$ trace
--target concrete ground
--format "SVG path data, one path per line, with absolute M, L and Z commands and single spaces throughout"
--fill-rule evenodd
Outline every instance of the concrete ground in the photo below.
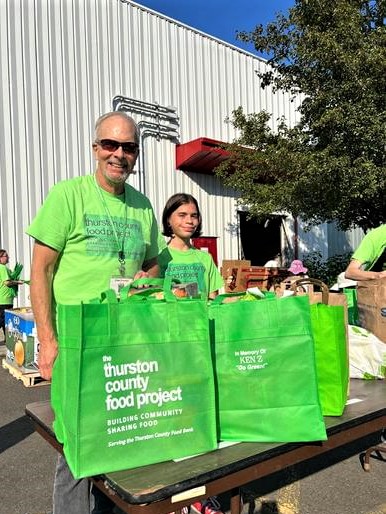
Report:
M 16 379 L 4 368 L 0 366 L 0 393 L 2 399 L 0 413 L 0 475 L 1 479 L 0 498 L 0 514 L 47 514 L 51 512 L 52 480 L 55 467 L 56 452 L 47 444 L 39 434 L 35 433 L 30 423 L 24 414 L 25 404 L 49 398 L 50 388 L 48 384 L 34 387 L 25 387 L 22 382 Z M 0 345 L 0 359 L 4 359 L 5 351 L 5 345 Z
M 322 462 L 311 461 L 300 466 L 290 468 L 253 483 L 244 488 L 244 514 L 386 514 L 386 463 L 371 458 L 371 471 L 367 473 L 362 470 L 358 454 L 361 449 L 356 445 L 350 445 L 340 453 L 341 462 L 336 462 L 332 456 L 327 455 Z M 49 398 L 50 389 L 49 385 L 26 387 L 6 370 L 0 367 L 0 390 L 1 398 L 0 421 L 0 514 L 51 514 L 52 483 L 57 453 L 35 432 L 24 414 L 25 404 Z M 224 510 L 228 508 L 226 494 L 221 500 Z M 5 346 L 0 344 L 0 360 L 4 357 Z M 365 448 L 377 440 L 373 439 L 363 442 Z M 70 506 L 67 514 L 71 514 Z

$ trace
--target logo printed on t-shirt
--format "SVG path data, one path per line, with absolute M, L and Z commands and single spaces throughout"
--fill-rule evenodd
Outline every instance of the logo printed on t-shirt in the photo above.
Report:
M 122 240 L 126 259 L 135 260 L 141 259 L 144 254 L 145 244 L 143 236 L 141 224 L 136 220 L 113 216 L 111 218 L 114 228 L 112 226 L 109 217 L 102 215 L 98 215 L 84 214 L 84 223 L 86 239 L 86 251 L 88 255 L 101 255 L 116 256 L 118 250 L 122 249 Z
M 181 264 L 170 262 L 166 271 L 165 276 L 177 279 L 182 283 L 193 282 L 198 282 L 198 287 L 200 292 L 205 292 L 205 283 L 204 279 L 205 269 L 204 265 L 200 263 Z

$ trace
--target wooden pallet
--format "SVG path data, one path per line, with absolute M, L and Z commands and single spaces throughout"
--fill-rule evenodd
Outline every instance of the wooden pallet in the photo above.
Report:
M 9 373 L 17 379 L 22 381 L 25 387 L 30 387 L 43 385 L 47 385 L 52 382 L 45 380 L 41 377 L 39 372 L 23 373 L 23 372 L 7 362 L 4 358 L 2 361 L 2 366 L 4 369 L 8 369 Z

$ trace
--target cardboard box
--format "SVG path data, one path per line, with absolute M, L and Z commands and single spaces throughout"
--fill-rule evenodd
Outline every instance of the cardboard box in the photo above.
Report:
M 357 299 L 359 319 L 359 325 L 371 332 L 383 342 L 386 343 L 386 279 L 385 278 L 377 280 L 357 281 Z
M 36 372 L 38 369 L 37 361 L 39 348 L 39 343 L 36 334 L 36 328 L 32 311 L 30 307 L 25 307 L 11 310 L 5 310 L 5 323 L 6 361 L 24 373 L 32 372 Z
M 224 289 L 226 293 L 239 292 L 244 290 L 237 287 L 239 269 L 243 267 L 251 265 L 251 261 L 247 260 L 222 260 L 221 274 L 224 280 Z
M 224 279 L 225 289 L 224 287 L 226 293 L 233 292 L 242 292 L 251 287 L 258 287 L 262 290 L 268 290 L 275 289 L 275 286 L 285 279 L 290 274 L 286 268 L 276 267 L 271 268 L 259 266 L 252 266 L 249 260 L 223 260 L 223 264 L 221 269 L 221 273 Z
M 250 266 L 248 267 L 243 267 L 239 269 L 237 277 L 236 286 L 238 290 L 243 291 L 249 288 L 253 287 L 257 287 L 261 290 L 268 290 L 268 280 L 270 275 L 270 271 L 268 268 L 256 266 Z

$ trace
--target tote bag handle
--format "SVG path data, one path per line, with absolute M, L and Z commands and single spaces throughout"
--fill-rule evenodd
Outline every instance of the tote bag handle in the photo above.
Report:
M 128 294 L 131 289 L 138 287 L 143 287 L 143 291 L 142 291 L 134 296 L 138 296 L 142 295 L 142 299 L 157 291 L 163 291 L 164 280 L 159 278 L 142 278 L 134 281 L 121 289 L 119 295 L 117 295 L 115 289 L 107 289 L 101 293 L 100 297 L 94 298 L 85 303 L 97 304 L 104 303 L 113 304 L 120 303 L 124 303 L 128 301 Z
M 222 304 L 224 300 L 230 298 L 235 300 L 235 301 L 239 298 L 243 296 L 245 296 L 245 292 L 237 292 L 235 293 L 226 293 L 218 295 L 209 303 L 212 305 L 218 305 Z
M 291 285 L 290 290 L 296 292 L 299 287 L 309 284 L 314 285 L 320 288 L 322 295 L 322 303 L 326 305 L 328 305 L 329 301 L 329 289 L 327 285 L 325 283 L 318 279 L 312 278 L 300 278 L 300 279 L 293 281 Z
M 231 293 L 227 293 L 221 294 L 215 297 L 210 303 L 212 305 L 219 305 L 225 302 L 224 301 L 224 300 L 229 299 L 230 301 L 224 303 L 231 303 L 232 301 L 236 301 L 241 297 L 245 296 L 247 292 L 243 291 L 241 292 Z M 262 291 L 263 295 L 261 298 L 256 297 L 256 300 L 272 299 L 272 298 L 276 299 L 276 295 L 274 293 L 266 291 Z
M 121 290 L 121 303 L 125 303 L 133 301 L 139 301 L 147 299 L 157 301 L 161 300 L 154 298 L 148 298 L 154 293 L 159 292 L 163 292 L 165 301 L 170 302 L 175 302 L 178 300 L 171 290 L 172 284 L 172 279 L 168 277 L 164 279 L 160 278 L 141 278 L 134 281 Z M 129 295 L 130 289 L 141 287 L 143 287 L 143 289 L 133 295 Z

